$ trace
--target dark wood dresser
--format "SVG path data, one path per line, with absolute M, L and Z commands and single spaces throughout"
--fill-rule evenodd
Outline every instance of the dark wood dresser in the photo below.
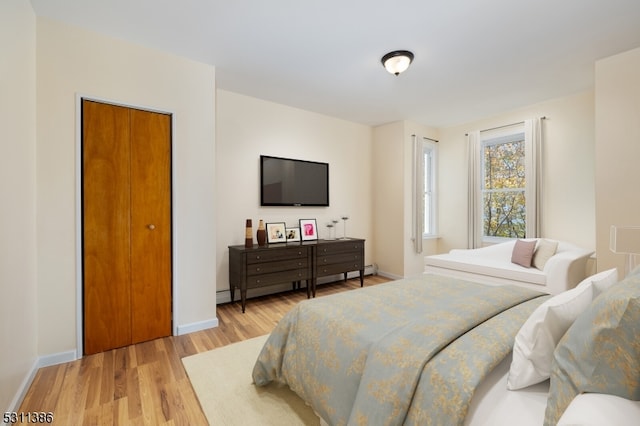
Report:
M 361 239 L 349 238 L 350 239 L 307 241 L 309 242 L 272 244 L 262 247 L 246 248 L 242 245 L 229 246 L 229 277 L 231 301 L 234 301 L 235 289 L 240 289 L 242 311 L 245 312 L 247 290 L 285 283 L 292 283 L 294 287 L 298 283 L 304 280 L 307 284 L 307 297 L 315 296 L 317 278 L 339 274 L 343 274 L 346 281 L 348 271 L 359 271 L 361 286 L 363 286 L 364 266 L 364 246 L 365 240 Z
M 347 273 L 351 271 L 359 271 L 361 287 L 363 286 L 364 266 L 364 245 L 365 241 L 361 239 L 341 239 L 339 240 L 323 240 L 319 241 L 315 248 L 314 263 L 314 271 L 312 291 L 313 296 L 315 297 L 315 293 L 317 278 L 343 273 L 345 281 L 347 278 Z

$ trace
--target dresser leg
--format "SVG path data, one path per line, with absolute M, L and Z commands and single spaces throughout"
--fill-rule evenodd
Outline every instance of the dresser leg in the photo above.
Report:
M 246 290 L 241 290 L 241 299 L 242 313 L 245 313 L 246 301 Z
M 364 270 L 360 269 L 362 270 L 359 270 L 359 275 L 360 279 L 361 287 L 363 287 L 364 279 Z

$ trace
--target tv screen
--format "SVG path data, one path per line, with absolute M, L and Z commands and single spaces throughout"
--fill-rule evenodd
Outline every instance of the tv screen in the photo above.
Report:
M 329 206 L 329 167 L 328 163 L 299 160 L 261 155 L 260 159 L 261 193 L 261 206 Z

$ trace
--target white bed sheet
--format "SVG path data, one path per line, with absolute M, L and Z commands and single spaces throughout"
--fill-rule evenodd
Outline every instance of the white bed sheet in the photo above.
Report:
M 476 390 L 465 422 L 465 426 L 512 426 L 516 424 L 520 426 L 543 426 L 549 388 L 549 380 L 520 390 L 513 391 L 507 390 L 507 378 L 512 358 L 510 354 L 489 374 Z

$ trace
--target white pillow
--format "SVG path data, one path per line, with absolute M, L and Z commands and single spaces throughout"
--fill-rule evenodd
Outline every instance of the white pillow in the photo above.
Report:
M 575 287 L 580 288 L 588 286 L 593 286 L 593 299 L 594 299 L 614 284 L 618 282 L 618 272 L 617 268 L 611 268 L 613 269 L 606 270 L 586 278 Z
M 516 335 L 513 351 L 513 356 L 506 387 L 510 390 L 517 390 L 544 381 L 550 377 L 551 366 L 556 345 L 578 316 L 591 304 L 593 292 L 592 286 L 588 285 L 561 293 L 547 300 L 536 309 L 527 320 Z

